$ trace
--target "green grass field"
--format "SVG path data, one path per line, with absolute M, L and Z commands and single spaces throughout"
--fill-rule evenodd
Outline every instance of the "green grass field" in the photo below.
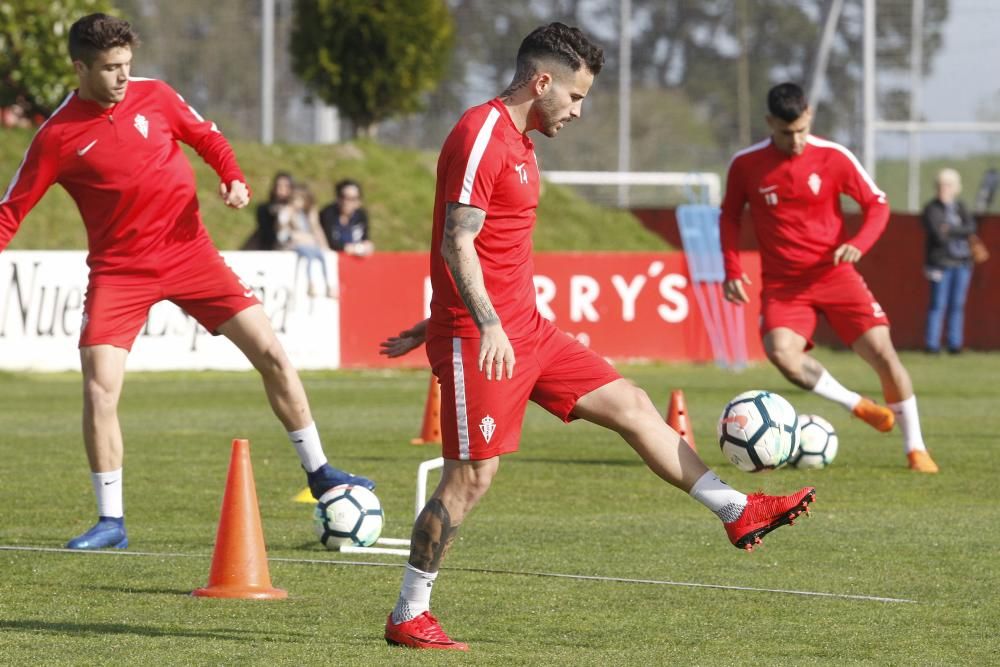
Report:
M 819 489 L 812 516 L 774 533 L 752 555 L 731 548 L 718 521 L 697 503 L 657 480 L 616 436 L 588 424 L 565 425 L 533 406 L 527 415 L 521 453 L 506 458 L 492 491 L 463 527 L 435 589 L 433 608 L 450 634 L 473 645 L 471 655 L 419 653 L 385 646 L 380 633 L 398 592 L 403 558 L 338 554 L 324 550 L 311 533 L 311 506 L 290 501 L 305 486 L 293 450 L 267 408 L 256 375 L 240 373 L 131 373 L 120 410 L 126 439 L 126 503 L 131 546 L 124 554 L 51 552 L 93 521 L 93 500 L 79 433 L 79 377 L 74 374 L 2 374 L 3 389 L 0 554 L 0 664 L 301 665 L 329 664 L 675 665 L 921 665 L 994 664 L 1000 652 L 996 433 L 1000 355 L 976 354 L 942 358 L 904 355 L 917 387 L 926 437 L 943 472 L 933 477 L 907 471 L 898 434 L 880 435 L 830 404 L 789 386 L 767 365 L 733 375 L 705 365 L 628 366 L 621 369 L 665 408 L 670 389 L 684 388 L 699 448 L 706 460 L 738 489 L 786 492 L 810 483 Z M 428 376 L 421 372 L 330 372 L 304 376 L 332 461 L 375 478 L 388 517 L 387 536 L 406 537 L 412 518 L 416 466 L 438 450 L 407 444 L 419 429 Z M 750 387 L 776 389 L 802 411 L 826 415 L 840 431 L 841 451 L 833 467 L 819 471 L 781 470 L 757 476 L 738 472 L 723 460 L 714 439 L 714 422 L 727 398 Z M 233 437 L 249 437 L 273 583 L 289 591 L 288 601 L 229 601 L 192 598 L 189 591 L 206 583 Z M 875 377 L 852 355 L 820 350 L 819 357 L 843 383 L 878 396 Z M 634 579 L 630 582 L 550 577 L 539 573 Z M 914 602 L 871 601 L 844 596 L 886 596 Z M 822 593 L 828 596 L 745 590 L 741 587 Z

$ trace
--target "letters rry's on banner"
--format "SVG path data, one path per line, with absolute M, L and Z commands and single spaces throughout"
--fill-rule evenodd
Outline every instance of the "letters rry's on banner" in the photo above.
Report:
M 537 305 L 542 315 L 601 354 L 609 358 L 693 361 L 712 361 L 713 354 L 691 289 L 683 253 L 540 253 L 535 256 L 535 284 Z M 424 253 L 384 253 L 365 258 L 342 257 L 340 264 L 342 332 L 341 364 L 346 367 L 426 366 L 426 357 L 418 351 L 394 362 L 378 355 L 377 342 L 406 328 L 427 315 L 430 296 L 428 260 Z M 760 280 L 750 286 L 752 306 L 742 308 L 750 359 L 764 358 L 757 331 L 758 294 L 754 291 Z M 744 257 L 744 265 L 752 279 L 759 274 L 759 258 L 754 252 Z

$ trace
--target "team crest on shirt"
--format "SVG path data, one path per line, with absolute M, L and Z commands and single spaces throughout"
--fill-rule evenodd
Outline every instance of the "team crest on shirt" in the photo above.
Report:
M 814 172 L 809 177 L 807 182 L 810 189 L 814 195 L 818 195 L 822 184 L 822 181 L 819 175 Z
M 149 124 L 147 119 L 141 114 L 136 114 L 134 121 L 134 126 L 144 138 L 148 138 L 148 134 Z
M 491 416 L 487 415 L 481 420 L 479 427 L 487 443 L 489 442 L 496 429 L 496 422 Z

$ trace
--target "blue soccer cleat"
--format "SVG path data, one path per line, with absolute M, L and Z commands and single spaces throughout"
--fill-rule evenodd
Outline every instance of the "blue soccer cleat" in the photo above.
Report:
M 314 498 L 318 499 L 329 489 L 339 485 L 348 484 L 360 486 L 372 491 L 375 487 L 375 482 L 362 476 L 356 476 L 333 467 L 326 463 L 314 472 L 306 474 L 310 490 Z
M 66 549 L 92 550 L 108 548 L 124 549 L 128 547 L 128 540 L 123 517 L 114 517 L 100 516 L 98 522 L 85 533 L 74 538 L 66 544 Z

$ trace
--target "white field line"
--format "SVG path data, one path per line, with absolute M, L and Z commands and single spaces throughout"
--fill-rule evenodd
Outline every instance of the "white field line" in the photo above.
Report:
M 769 593 L 872 602 L 914 604 L 917 600 L 879 596 L 752 587 L 677 581 L 559 573 L 460 567 L 447 567 L 443 570 L 522 576 L 527 576 L 616 583 L 669 586 L 763 593 Z M 0 546 L 0 551 L 14 551 L 87 555 L 182 558 L 210 558 L 211 554 L 195 554 L 114 550 L 89 551 L 26 546 Z M 301 564 L 342 565 L 378 567 L 403 567 L 404 563 L 391 563 L 339 560 L 271 557 L 270 562 Z

